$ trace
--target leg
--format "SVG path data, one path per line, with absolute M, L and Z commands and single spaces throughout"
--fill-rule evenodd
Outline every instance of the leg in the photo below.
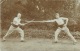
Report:
M 68 28 L 67 27 L 63 27 L 66 28 L 64 30 L 68 35 L 74 42 L 77 42 L 70 32 Z
M 20 34 L 21 38 L 21 41 L 24 41 L 24 31 L 19 27 L 18 26 L 17 30 Z
M 11 25 L 5 36 L 4 35 L 3 40 L 7 40 L 5 38 L 14 31 L 14 27 Z
M 58 36 L 61 31 L 61 29 L 59 27 L 55 32 L 55 42 L 59 41 L 58 40 Z

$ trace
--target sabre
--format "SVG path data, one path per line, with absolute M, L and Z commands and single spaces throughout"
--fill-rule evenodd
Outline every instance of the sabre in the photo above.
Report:
M 26 21 L 24 22 L 28 22 L 23 24 L 26 24 L 31 23 L 34 19 L 30 21 Z
M 54 22 L 54 20 L 50 20 L 46 21 L 25 21 L 28 22 L 38 22 L 42 23 L 49 22 Z

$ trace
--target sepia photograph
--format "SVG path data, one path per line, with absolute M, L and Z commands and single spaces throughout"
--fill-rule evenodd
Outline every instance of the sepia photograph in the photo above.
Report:
M 80 0 L 0 0 L 0 51 L 80 51 Z

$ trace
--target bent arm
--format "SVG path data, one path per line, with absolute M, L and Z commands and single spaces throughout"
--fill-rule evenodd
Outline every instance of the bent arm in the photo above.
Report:
M 66 21 L 65 25 L 69 24 L 68 23 L 68 18 L 62 18 Z
M 13 24 L 18 25 L 25 25 L 19 21 L 22 21 L 15 18 L 13 20 Z
M 26 25 L 22 23 L 18 24 L 22 26 L 24 25 Z

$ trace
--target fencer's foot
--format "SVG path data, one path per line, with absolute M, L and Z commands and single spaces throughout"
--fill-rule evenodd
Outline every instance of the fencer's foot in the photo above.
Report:
M 52 43 L 58 43 L 58 41 L 52 41 Z
M 2 42 L 5 42 L 6 40 L 7 39 L 3 39 Z
M 74 45 L 78 42 L 73 42 L 73 46 Z
M 22 42 L 24 42 L 24 40 L 19 41 Z
M 56 43 L 58 43 L 58 41 L 53 42 Z
M 5 42 L 6 40 L 7 39 L 3 38 L 2 42 Z
M 7 40 L 2 40 L 2 42 L 5 42 Z

